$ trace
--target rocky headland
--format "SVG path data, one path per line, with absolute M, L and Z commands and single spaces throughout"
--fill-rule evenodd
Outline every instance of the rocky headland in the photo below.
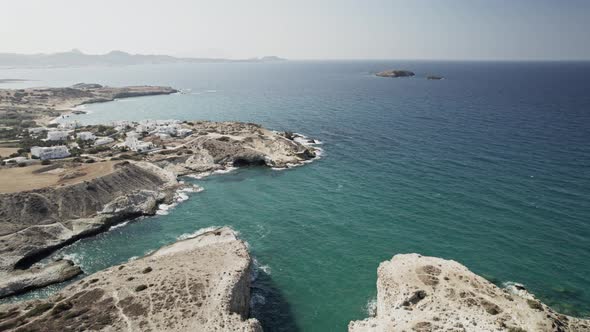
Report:
M 538 300 L 523 287 L 518 285 L 508 289 L 502 289 L 470 271 L 466 267 L 455 261 L 415 254 L 395 255 L 390 261 L 382 262 L 378 268 L 376 316 L 360 321 L 354 321 L 349 324 L 349 332 L 423 331 L 502 331 L 515 332 L 570 331 L 575 332 L 590 331 L 590 321 L 567 316 L 557 313 Z
M 7 331 L 154 331 L 262 331 L 258 321 L 249 317 L 251 259 L 246 245 L 231 228 L 221 227 L 206 230 L 199 235 L 161 248 L 145 257 L 95 273 L 69 286 L 47 299 L 0 305 L 0 330 Z
M 220 171 L 246 166 L 263 166 L 277 168 L 286 168 L 302 164 L 315 158 L 317 149 L 312 146 L 316 142 L 294 133 L 272 131 L 252 123 L 164 120 L 148 120 L 140 122 L 123 121 L 117 124 L 82 126 L 76 123 L 64 123 L 53 126 L 14 129 L 14 142 L 18 144 L 17 162 L 3 162 L 0 166 L 0 283 L 0 298 L 69 279 L 81 273 L 81 269 L 68 260 L 55 261 L 43 266 L 37 262 L 58 249 L 75 241 L 107 230 L 115 224 L 142 216 L 155 214 L 160 206 L 176 203 L 178 190 L 199 190 L 176 179 L 180 176 L 189 175 L 200 177 Z M 0 90 L 0 107 L 18 112 L 30 112 L 31 122 L 43 119 L 47 113 L 60 114 L 67 108 L 86 103 L 108 101 L 119 98 L 172 93 L 177 91 L 166 87 L 135 87 L 113 88 L 95 84 L 80 83 L 68 88 Z M 32 147 L 50 145 L 69 149 L 67 156 L 59 159 L 43 160 L 28 155 Z M 65 134 L 55 142 L 49 139 L 49 133 Z M 16 118 L 15 123 L 24 123 Z
M 406 77 L 410 77 L 415 76 L 415 73 L 411 71 L 407 70 L 389 70 L 385 71 L 382 71 L 375 74 L 376 76 L 383 77 L 393 78 Z

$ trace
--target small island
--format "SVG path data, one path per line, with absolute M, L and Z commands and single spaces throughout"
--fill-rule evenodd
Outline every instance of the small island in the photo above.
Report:
M 427 79 L 430 80 L 440 80 L 444 79 L 444 77 L 435 75 L 431 75 L 427 76 Z
M 415 76 L 415 73 L 411 71 L 407 70 L 390 70 L 386 71 L 382 71 L 375 74 L 376 76 L 381 77 L 395 78 L 404 77 L 410 77 Z

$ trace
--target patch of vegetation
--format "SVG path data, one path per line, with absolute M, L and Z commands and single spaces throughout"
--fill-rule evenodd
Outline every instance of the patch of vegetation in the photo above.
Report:
M 527 332 L 527 331 L 519 327 L 509 327 L 508 330 L 508 332 Z
M 140 285 L 136 287 L 135 290 L 137 292 L 143 291 L 144 290 L 148 288 L 148 286 L 146 285 Z

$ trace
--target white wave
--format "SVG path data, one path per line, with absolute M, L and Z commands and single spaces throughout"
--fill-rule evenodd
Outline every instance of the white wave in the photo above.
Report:
M 271 267 L 268 265 L 262 265 L 255 256 L 252 262 L 253 262 L 252 266 L 253 266 L 250 278 L 252 283 L 253 282 L 257 280 L 260 273 L 265 273 L 263 274 L 270 275 L 271 273 Z
M 216 90 L 206 90 L 207 93 L 215 93 L 218 91 Z
M 534 299 L 534 296 L 530 293 L 529 293 L 524 285 L 516 282 L 508 281 L 503 283 L 502 282 L 503 287 L 511 293 L 517 295 L 526 299 Z
M 79 253 L 67 253 L 69 254 L 65 254 L 60 258 L 74 262 L 75 265 L 80 266 L 82 262 L 83 256 Z
M 377 298 L 375 297 L 369 300 L 365 306 L 365 311 L 369 317 L 375 317 L 377 313 Z
M 129 262 L 133 261 L 139 258 L 139 256 L 133 256 L 129 258 L 128 261 Z
M 207 172 L 203 172 L 192 174 L 185 175 L 188 177 L 193 178 L 199 180 L 209 176 L 213 173 L 209 171 Z
M 112 230 L 126 226 L 129 222 L 130 221 L 126 221 L 112 226 L 108 229 L 111 230 Z
M 197 237 L 198 236 L 205 233 L 213 231 L 221 227 L 219 226 L 213 226 L 209 227 L 200 229 L 195 232 L 191 233 L 185 233 L 177 237 L 177 240 L 184 240 Z
M 250 306 L 251 308 L 266 304 L 266 298 L 261 294 L 254 292 L 251 297 L 250 300 Z
M 238 167 L 229 166 L 231 167 L 227 167 L 224 169 L 217 170 L 213 171 L 213 174 L 225 174 L 229 173 L 238 169 Z
M 173 198 L 173 203 L 169 204 L 161 203 L 163 204 L 158 205 L 158 209 L 156 212 L 157 215 L 168 215 L 170 210 L 175 207 L 180 203 L 185 201 L 189 199 L 189 195 L 186 193 L 197 193 L 201 192 L 205 189 L 196 185 L 189 185 L 191 186 L 186 186 L 176 191 Z

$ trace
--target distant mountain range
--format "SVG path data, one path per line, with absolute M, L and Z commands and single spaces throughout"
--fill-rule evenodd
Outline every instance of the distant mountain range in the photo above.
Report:
M 267 56 L 258 58 L 242 59 L 238 60 L 217 58 L 181 58 L 165 55 L 152 55 L 132 54 L 121 51 L 112 51 L 106 54 L 96 55 L 82 53 L 81 51 L 74 49 L 73 51 L 48 54 L 30 54 L 0 53 L 0 67 L 56 67 L 79 66 L 102 65 L 126 65 L 149 64 L 190 63 L 221 63 L 244 62 L 270 62 L 285 61 L 286 59 L 274 56 Z

